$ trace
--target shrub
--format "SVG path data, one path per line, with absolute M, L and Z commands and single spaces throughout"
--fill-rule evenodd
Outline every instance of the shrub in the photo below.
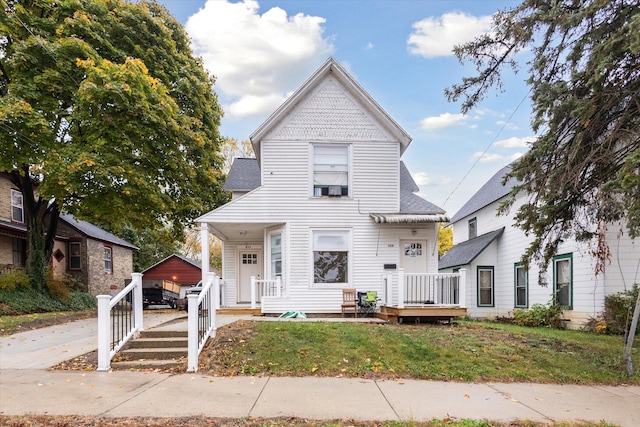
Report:
M 541 304 L 535 304 L 529 309 L 519 309 L 514 311 L 514 318 L 513 323 L 520 326 L 539 327 L 546 327 L 561 328 L 561 318 L 564 307 L 552 302 L 547 305 Z
M 0 275 L 0 290 L 6 290 L 10 291 L 15 289 L 24 288 L 30 288 L 30 283 L 29 276 L 23 271 L 25 270 L 11 268 L 6 272 Z
M 584 329 L 594 332 L 599 333 L 618 335 L 624 335 L 630 324 L 632 314 L 635 307 L 638 296 L 639 288 L 638 284 L 634 284 L 632 289 L 614 294 L 605 297 L 604 310 L 595 318 L 590 320 Z
M 50 266 L 47 272 L 47 280 L 46 284 L 48 293 L 56 300 L 64 302 L 69 300 L 70 296 L 70 291 L 65 280 L 61 279 L 55 278 L 53 274 L 53 270 Z
M 76 311 L 92 309 L 96 309 L 96 301 L 93 296 L 85 292 L 72 291 L 67 301 L 60 301 L 55 299 L 48 294 L 31 289 L 16 289 L 11 291 L 4 290 L 0 290 L 0 316 L 36 313 L 58 311 Z

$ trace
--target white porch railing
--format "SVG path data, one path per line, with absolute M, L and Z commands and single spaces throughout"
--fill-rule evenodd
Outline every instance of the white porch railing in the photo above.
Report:
M 132 273 L 132 282 L 114 297 L 107 295 L 98 295 L 98 371 L 106 371 L 110 369 L 110 362 L 117 351 L 121 349 L 127 341 L 137 333 L 143 330 L 142 278 L 142 273 Z
M 209 273 L 200 294 L 191 294 L 187 295 L 188 303 L 188 360 L 187 372 L 197 372 L 198 368 L 198 358 L 208 339 L 211 336 L 215 337 L 216 309 L 219 303 L 216 297 L 220 295 L 220 278 L 213 273 Z
M 386 275 L 386 301 L 391 305 L 395 305 L 399 308 L 404 308 L 406 305 L 411 306 L 454 306 L 464 308 L 466 307 L 465 295 L 466 272 L 463 268 L 457 273 L 418 274 L 414 273 L 405 273 L 403 269 L 399 269 L 397 273 L 397 300 L 393 303 L 390 290 L 391 284 L 391 279 L 390 275 Z
M 255 276 L 251 276 L 251 308 L 254 309 L 257 307 L 257 303 L 261 303 L 264 297 L 279 297 L 283 296 L 281 277 L 279 276 L 272 280 L 257 280 Z

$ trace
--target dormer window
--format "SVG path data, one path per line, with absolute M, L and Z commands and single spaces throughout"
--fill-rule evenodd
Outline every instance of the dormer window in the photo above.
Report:
M 477 221 L 475 217 L 468 221 L 468 229 L 469 239 L 472 239 L 477 237 Z
M 24 223 L 24 215 L 23 200 L 23 196 L 21 192 L 13 189 L 11 191 L 11 203 L 12 221 L 20 223 Z
M 349 149 L 348 145 L 312 145 L 313 159 L 313 197 L 319 197 L 323 196 L 340 197 L 349 195 Z

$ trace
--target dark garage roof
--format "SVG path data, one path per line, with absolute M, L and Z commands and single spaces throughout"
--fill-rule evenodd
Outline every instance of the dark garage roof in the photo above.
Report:
M 499 229 L 482 235 L 458 244 L 454 246 L 447 252 L 443 256 L 439 262 L 439 269 L 443 269 L 461 266 L 469 264 L 479 255 L 496 239 L 502 234 L 505 228 L 503 227 Z

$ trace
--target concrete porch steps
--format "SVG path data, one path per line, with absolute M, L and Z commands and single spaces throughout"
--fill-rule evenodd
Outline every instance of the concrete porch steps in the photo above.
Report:
M 187 331 L 154 330 L 142 331 L 140 337 L 129 342 L 125 348 L 115 356 L 111 364 L 112 368 L 118 370 L 143 369 L 151 369 L 166 368 L 186 366 L 188 347 Z

